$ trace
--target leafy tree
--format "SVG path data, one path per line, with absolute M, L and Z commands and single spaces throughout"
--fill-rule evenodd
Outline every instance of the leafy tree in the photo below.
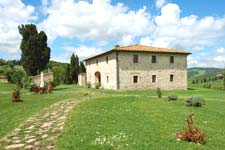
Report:
M 78 79 L 79 69 L 79 59 L 77 55 L 72 54 L 70 62 L 71 70 L 71 76 L 72 80 L 74 83 L 78 83 Z
M 22 37 L 22 41 L 20 46 L 21 52 L 22 50 L 21 61 L 23 66 L 28 75 L 36 75 L 38 71 L 40 71 L 44 69 L 50 58 L 50 49 L 47 45 L 47 37 L 46 35 L 42 30 L 39 34 L 38 32 L 35 25 L 33 24 L 29 24 L 25 25 L 22 25 L 18 27 L 20 33 Z
M 67 64 L 65 75 L 65 83 L 67 84 L 71 84 L 72 82 L 72 80 L 70 74 L 71 71 L 70 66 L 71 65 Z
M 86 70 L 85 66 L 83 62 L 80 62 L 79 71 L 79 73 L 85 73 L 86 71 Z
M 53 82 L 54 86 L 56 86 L 60 84 L 63 84 L 65 80 L 65 75 L 66 73 L 65 68 L 58 66 L 54 66 L 52 69 L 54 75 L 53 78 Z

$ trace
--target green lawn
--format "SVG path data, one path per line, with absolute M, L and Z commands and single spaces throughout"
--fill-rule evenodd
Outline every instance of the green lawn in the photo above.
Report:
M 31 93 L 26 90 L 22 90 L 22 97 L 25 102 L 15 103 L 11 103 L 11 91 L 14 85 L 6 84 L 0 84 L 0 138 L 17 127 L 20 123 L 44 108 L 56 102 L 67 99 L 86 100 L 75 107 L 69 116 L 63 133 L 57 141 L 57 149 L 61 150 L 68 149 L 97 149 L 113 149 L 117 150 L 122 149 L 139 149 L 143 150 L 156 149 L 209 149 L 223 149 L 225 145 L 224 141 L 225 137 L 225 91 L 206 89 L 199 89 L 172 91 L 163 91 L 163 99 L 157 99 L 155 90 L 131 90 L 125 91 L 103 90 L 90 89 L 71 85 L 63 85 L 56 88 L 52 94 L 36 95 Z M 195 115 L 194 119 L 196 126 L 202 128 L 206 136 L 208 142 L 204 145 L 199 145 L 176 141 L 176 137 L 175 133 L 186 129 L 185 119 L 191 108 Z M 198 95 L 206 98 L 206 105 L 201 108 L 192 108 L 184 106 L 184 99 L 192 95 Z M 173 102 L 166 101 L 166 97 L 171 94 L 177 94 L 180 100 Z
M 0 86 L 0 138 L 4 136 L 7 132 L 11 131 L 15 128 L 23 121 L 29 117 L 33 115 L 45 107 L 47 107 L 52 104 L 59 101 L 68 99 L 72 98 L 79 99 L 83 97 L 85 97 L 85 92 L 87 92 L 87 90 L 83 88 L 79 88 L 78 86 L 69 85 L 65 86 L 59 86 L 54 90 L 52 94 L 44 94 L 42 95 L 30 93 L 30 92 L 26 90 L 22 90 L 21 94 L 23 95 L 21 96 L 24 102 L 19 102 L 15 103 L 11 102 L 11 92 L 15 85 L 11 84 L 7 84 L 1 83 Z
M 164 95 L 170 95 L 171 93 L 175 93 L 182 98 L 174 102 L 167 102 L 165 97 L 161 99 L 155 98 L 155 91 L 142 90 L 130 91 L 119 91 L 103 90 L 102 92 L 106 94 L 113 95 L 113 97 L 99 98 L 84 102 L 77 106 L 69 117 L 62 137 L 58 140 L 57 149 L 97 149 L 125 149 L 134 150 L 139 149 L 143 150 L 156 149 L 205 149 L 211 150 L 212 149 L 223 149 L 225 145 L 224 141 L 225 137 L 225 92 L 223 91 L 201 89 L 199 90 L 177 91 L 163 91 Z M 206 133 L 207 143 L 204 145 L 189 144 L 188 142 L 177 142 L 175 133 L 178 131 L 183 131 L 186 129 L 185 118 L 191 109 L 195 114 L 194 120 L 197 127 L 199 127 Z M 206 105 L 201 108 L 191 108 L 184 105 L 184 98 L 193 95 L 203 96 L 206 100 Z

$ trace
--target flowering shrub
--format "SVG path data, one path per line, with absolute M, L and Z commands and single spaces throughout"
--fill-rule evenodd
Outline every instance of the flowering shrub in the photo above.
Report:
M 203 144 L 205 141 L 205 136 L 201 129 L 196 127 L 194 127 L 194 125 L 193 118 L 194 114 L 192 111 L 191 113 L 186 120 L 187 124 L 188 124 L 188 128 L 187 131 L 181 132 L 177 132 L 176 135 L 178 140 L 185 140 L 189 142 L 198 143 Z
M 12 101 L 14 102 L 18 102 L 22 101 L 20 95 L 20 87 L 17 85 L 15 89 L 13 90 L 12 95 Z

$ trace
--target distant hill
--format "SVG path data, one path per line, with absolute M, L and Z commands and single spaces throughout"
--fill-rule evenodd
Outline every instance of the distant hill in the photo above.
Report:
M 213 74 L 217 74 L 223 72 L 223 69 L 219 68 L 207 68 L 195 67 L 193 68 L 189 68 L 188 71 L 188 78 L 196 77 L 201 76 L 209 75 Z

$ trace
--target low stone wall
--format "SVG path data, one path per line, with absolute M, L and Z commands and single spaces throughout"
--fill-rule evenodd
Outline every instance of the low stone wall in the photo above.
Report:
M 53 73 L 51 72 L 47 73 L 44 73 L 43 78 L 44 78 L 44 82 L 46 83 L 50 81 L 53 81 Z M 37 76 L 33 76 L 32 79 L 32 84 L 33 82 L 36 86 L 40 86 L 40 81 L 41 83 L 40 78 L 41 80 L 41 75 L 35 75 Z
M 0 76 L 0 83 L 7 83 L 8 81 L 7 77 L 3 76 Z

